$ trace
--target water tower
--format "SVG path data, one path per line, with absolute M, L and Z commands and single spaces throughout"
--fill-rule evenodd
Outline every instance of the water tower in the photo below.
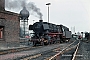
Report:
M 22 28 L 23 33 L 22 34 L 24 39 L 27 33 L 28 35 L 28 23 L 29 11 L 25 8 L 27 7 L 23 7 L 23 8 L 20 12 L 20 22 L 23 24 L 20 24 Z

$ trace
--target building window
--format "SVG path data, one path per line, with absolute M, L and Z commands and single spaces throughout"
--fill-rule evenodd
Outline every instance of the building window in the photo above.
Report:
M 4 27 L 2 26 L 0 26 L 0 39 L 4 38 L 3 37 Z

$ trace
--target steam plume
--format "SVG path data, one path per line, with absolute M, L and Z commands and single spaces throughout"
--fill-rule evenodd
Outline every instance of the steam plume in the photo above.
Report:
M 37 8 L 37 6 L 32 2 L 25 2 L 28 0 L 5 0 L 5 5 L 6 9 L 12 10 L 13 9 L 18 10 L 16 11 L 23 9 L 21 8 L 26 7 L 29 12 L 31 13 L 32 10 L 33 14 L 34 15 L 39 18 L 42 19 L 42 15 L 43 17 L 42 13 L 41 13 L 39 8 Z M 36 13 L 36 14 L 35 15 L 35 13 Z

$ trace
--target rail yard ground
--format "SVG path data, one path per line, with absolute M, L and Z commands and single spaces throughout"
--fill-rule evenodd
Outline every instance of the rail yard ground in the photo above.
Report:
M 90 60 L 90 42 L 87 42 L 83 41 L 85 42 L 81 41 L 81 43 L 79 49 L 77 53 L 77 55 L 80 55 L 78 56 L 77 56 L 76 60 Z
M 74 42 L 74 40 L 71 42 L 65 43 L 55 44 L 44 46 L 39 46 L 33 47 L 29 45 L 31 47 L 26 46 L 22 47 L 17 47 L 20 48 L 15 51 L 16 48 L 12 48 L 12 49 L 11 51 L 9 47 L 9 50 L 4 48 L 5 49 L 1 48 L 3 49 L 0 49 L 0 60 L 48 60 L 52 57 L 57 54 L 64 49 L 73 42 Z M 76 54 L 75 60 L 89 60 L 90 58 L 90 48 L 89 48 L 90 46 L 90 42 L 80 41 L 80 44 L 78 50 Z M 61 59 L 62 60 L 66 60 L 64 59 L 68 60 L 66 59 L 72 55 L 69 54 L 71 54 L 73 50 L 76 50 L 74 49 L 67 51 L 63 54 L 59 56 L 58 55 L 58 60 Z M 77 39 L 76 41 L 78 41 Z M 67 55 L 68 53 L 68 57 Z M 5 53 L 6 52 L 8 53 Z
M 43 46 L 31 47 L 33 46 L 29 47 L 30 49 L 23 51 L 22 49 L 23 49 L 25 48 L 20 49 L 22 50 L 22 51 L 13 52 L 9 53 L 10 51 L 8 53 L 4 54 L 1 54 L 0 56 L 0 60 L 11 60 L 16 59 L 16 60 L 28 57 L 28 56 L 32 56 L 43 53 L 44 51 L 44 53 L 48 51 L 53 50 L 58 48 L 62 49 L 70 43 L 65 43 L 61 44 L 57 43 L 59 44 L 55 44 L 44 46 Z M 16 50 L 11 50 L 11 51 L 15 51 Z M 2 52 L 4 51 L 0 52 L 0 53 L 4 53 Z

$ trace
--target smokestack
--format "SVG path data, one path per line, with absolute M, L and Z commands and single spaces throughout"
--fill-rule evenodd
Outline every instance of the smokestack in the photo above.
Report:
M 5 9 L 5 0 L 0 0 L 0 11 L 6 10 Z
M 43 20 L 39 20 L 39 22 L 43 22 Z

